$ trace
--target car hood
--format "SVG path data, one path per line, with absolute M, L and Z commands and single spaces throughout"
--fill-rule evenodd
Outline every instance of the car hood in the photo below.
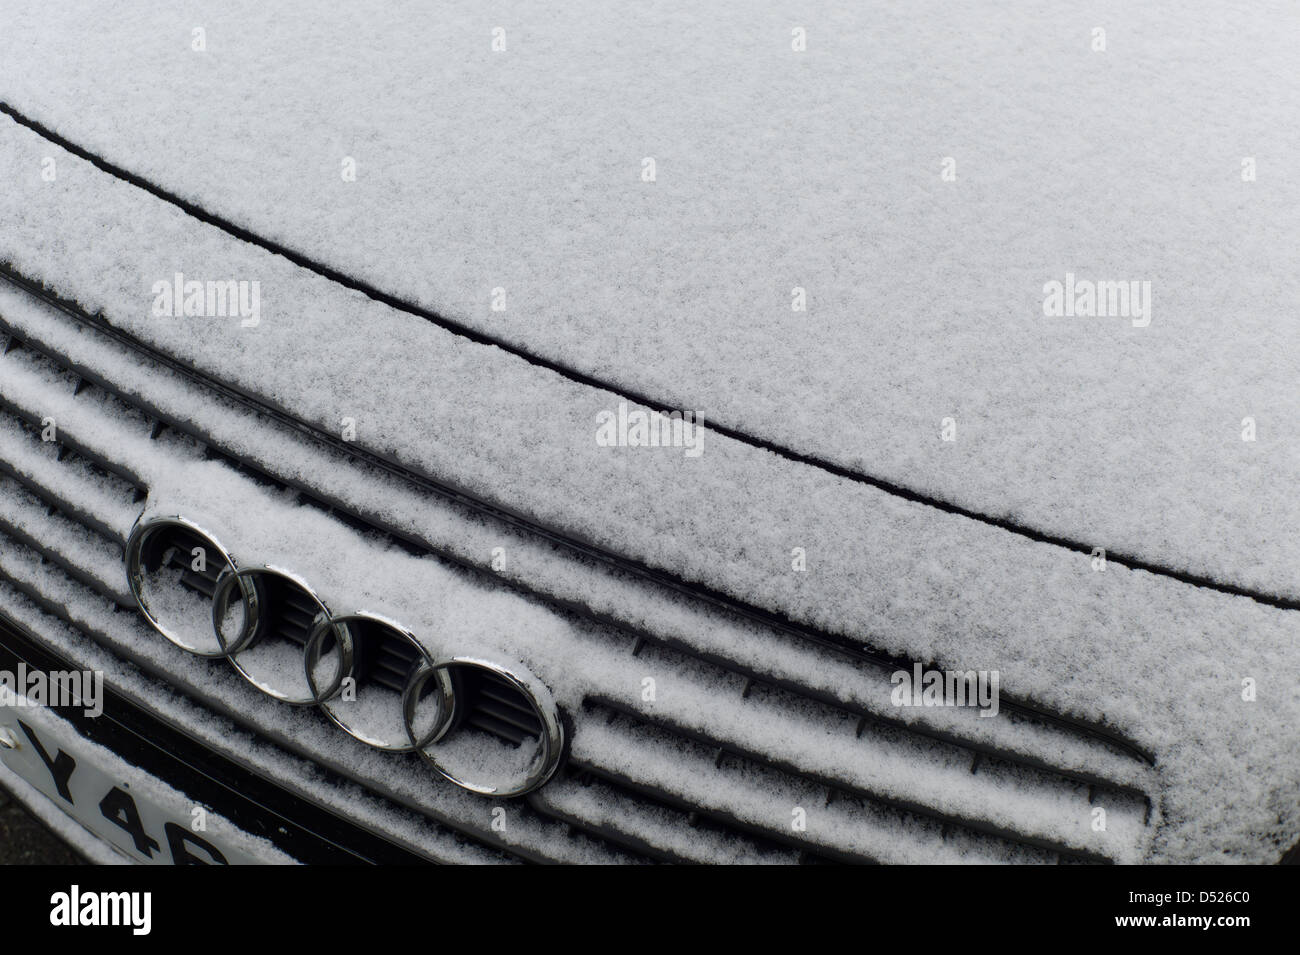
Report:
M 114 10 L 88 3 L 11 10 L 0 74 L 5 98 L 97 154 L 261 235 L 380 289 L 546 360 L 753 437 L 940 502 L 1173 569 L 1294 599 L 1300 597 L 1296 430 L 1300 407 L 1295 225 L 1300 183 L 1283 171 L 1296 146 L 1296 91 L 1289 78 L 1300 22 L 1294 9 L 1244 18 L 1178 4 L 1112 8 L 1097 26 L 1076 13 L 938 4 L 809 10 L 803 21 L 738 5 L 654 5 L 610 19 L 577 2 L 559 11 L 526 4 L 490 16 L 476 3 L 440 4 L 434 23 L 413 4 L 353 5 L 294 18 L 261 3 L 210 4 L 194 11 Z M 1148 297 L 1138 315 L 1044 315 L 1047 285 L 1088 282 L 1134 282 Z

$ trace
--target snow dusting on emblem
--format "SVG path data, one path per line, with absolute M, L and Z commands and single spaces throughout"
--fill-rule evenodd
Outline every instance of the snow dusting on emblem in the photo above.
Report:
M 225 658 L 251 685 L 280 702 L 319 708 L 333 724 L 364 744 L 386 752 L 416 752 L 445 779 L 468 791 L 500 798 L 525 794 L 545 785 L 560 765 L 566 739 L 558 708 L 548 688 L 522 666 L 460 655 L 434 660 L 414 634 L 392 619 L 364 611 L 334 614 L 305 580 L 287 570 L 267 565 L 241 566 L 212 533 L 182 516 L 143 516 L 135 523 L 125 551 L 131 592 L 148 623 L 177 647 L 206 658 Z

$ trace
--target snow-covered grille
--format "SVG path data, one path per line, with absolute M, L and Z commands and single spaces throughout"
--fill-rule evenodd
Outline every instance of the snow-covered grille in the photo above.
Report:
M 105 616 L 97 609 L 106 597 L 118 610 L 135 608 L 122 577 L 122 544 L 149 491 L 137 465 L 148 454 L 223 461 L 245 477 L 329 514 L 368 538 L 465 567 L 458 555 L 365 513 L 364 507 L 302 481 L 303 468 L 238 449 L 216 435 L 201 414 L 185 419 L 151 400 L 129 363 L 141 361 L 121 336 L 43 296 L 19 316 L 0 311 L 0 334 L 10 336 L 0 374 L 0 610 L 7 609 L 9 590 L 257 733 L 456 830 L 466 839 L 524 860 L 583 859 L 689 861 L 1133 861 L 1144 851 L 1151 808 L 1142 784 L 1150 767 L 1135 749 L 1047 713 L 1007 713 L 997 734 L 980 722 L 906 717 L 650 627 L 637 629 L 515 581 L 507 582 L 575 623 L 596 674 L 614 667 L 637 682 L 643 670 L 673 674 L 685 704 L 647 710 L 613 691 L 587 690 L 567 713 L 573 740 L 566 768 L 545 788 L 511 805 L 517 819 L 507 837 L 495 832 L 480 800 L 438 785 L 414 756 L 382 755 L 403 762 L 395 782 L 374 783 L 372 753 L 356 760 L 320 753 L 317 740 L 331 738 L 325 717 L 310 711 L 292 719 L 318 719 L 319 727 L 284 722 L 283 708 L 242 686 L 207 677 L 220 663 L 192 660 L 153 639 L 132 613 Z M 536 716 L 500 682 L 476 675 L 469 721 L 514 743 L 537 734 Z M 158 377 L 211 417 L 233 409 L 219 389 L 159 368 Z M 850 667 L 863 679 L 887 682 L 891 662 L 825 646 L 827 665 Z M 383 645 L 371 663 L 373 679 L 398 687 L 410 662 L 407 648 Z M 110 408 L 112 434 L 90 434 L 72 408 Z M 287 449 L 311 444 L 273 415 L 260 421 Z M 1105 839 L 1091 836 L 1092 808 L 1103 804 L 1110 821 Z M 91 364 L 55 342 L 71 343 L 103 360 Z M 121 357 L 125 382 L 103 373 Z M 824 822 L 805 828 L 799 821 L 813 813 Z M 58 427 L 42 435 L 52 415 Z M 103 449 L 121 448 L 120 460 Z

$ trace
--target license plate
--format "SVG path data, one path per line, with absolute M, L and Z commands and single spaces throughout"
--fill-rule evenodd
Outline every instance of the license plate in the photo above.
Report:
M 80 736 L 67 722 L 43 707 L 12 705 L 0 706 L 0 730 L 7 745 L 0 745 L 0 760 L 82 826 L 135 862 L 159 864 L 241 864 L 289 860 L 265 840 L 244 832 L 220 816 L 103 747 Z

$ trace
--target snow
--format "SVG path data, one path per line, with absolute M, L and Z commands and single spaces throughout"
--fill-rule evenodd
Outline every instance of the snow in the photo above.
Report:
M 128 615 L 114 615 L 73 588 L 59 587 L 58 578 L 35 565 L 24 570 L 0 550 L 0 572 L 39 582 L 42 592 L 63 601 L 80 627 L 95 635 L 94 641 L 45 615 L 0 580 L 0 609 L 33 629 L 68 656 L 105 673 L 105 681 L 144 709 L 188 730 L 215 751 L 266 774 L 284 786 L 362 824 L 382 830 L 404 845 L 442 861 L 499 862 L 501 857 L 479 845 L 471 844 L 431 821 L 450 817 L 488 833 L 488 804 L 449 785 L 433 786 L 430 771 L 413 756 L 402 758 L 368 749 L 304 709 L 276 703 L 256 691 L 223 664 L 194 657 L 168 644 Z M 571 861 L 619 861 L 589 842 L 569 838 L 559 826 L 539 825 L 513 812 L 500 841 L 522 852 L 544 853 Z M 326 777 L 318 766 L 342 775 L 342 780 Z M 167 673 L 165 685 L 151 675 L 154 671 Z M 125 663 L 117 654 L 125 655 L 147 672 Z M 250 722 L 259 730 L 256 736 L 241 728 Z M 347 781 L 364 779 L 364 787 Z
M 810 784 L 800 785 L 751 766 L 720 770 L 714 769 L 712 756 L 698 747 L 654 739 L 630 749 L 616 731 L 594 720 L 581 737 L 575 738 L 574 757 L 580 759 L 598 759 L 612 771 L 653 786 L 670 786 L 689 801 L 734 816 L 751 825 L 793 833 L 794 811 L 804 809 L 808 828 L 797 837 L 811 850 L 828 850 L 863 854 L 878 861 L 899 863 L 1028 862 L 1055 861 L 1055 854 L 1001 845 L 990 847 L 977 840 L 975 847 L 963 846 L 964 839 L 946 840 L 937 821 L 904 818 L 903 814 L 880 808 L 858 811 L 842 800 L 827 806 L 825 790 Z
M 1296 598 L 1298 405 L 1293 276 L 1295 180 L 1275 171 L 1297 146 L 1287 71 L 1298 37 L 1291 7 L 1227 21 L 1199 6 L 1107 7 L 1108 53 L 1087 51 L 1091 15 L 975 5 L 809 13 L 810 51 L 796 59 L 785 19 L 746 11 L 629 12 L 622 35 L 579 2 L 558 13 L 511 12 L 511 51 L 488 53 L 488 14 L 454 5 L 431 31 L 394 31 L 361 8 L 287 19 L 239 3 L 201 9 L 211 43 L 206 60 L 187 50 L 192 14 L 79 6 L 15 13 L 0 62 L 8 101 L 81 143 L 249 225 L 458 319 L 722 421 L 986 511 Z M 59 339 L 181 415 L 482 568 L 504 546 L 505 577 L 727 658 L 790 676 L 877 711 L 1140 782 L 1159 809 L 1150 846 L 1121 824 L 1108 851 L 1158 860 L 1272 861 L 1300 829 L 1297 614 L 1089 558 L 906 501 L 711 433 L 702 456 L 596 445 L 595 422 L 620 401 L 375 303 L 205 226 L 0 118 L 1 256 L 142 338 L 335 432 L 353 418 L 359 442 L 573 535 L 889 652 L 952 669 L 999 669 L 1003 691 L 1120 728 L 1159 756 L 1150 776 L 1063 734 L 962 713 L 889 709 L 887 678 L 572 558 L 249 421 L 0 290 L 0 314 Z M 249 554 L 300 569 L 336 609 L 372 608 L 409 624 L 434 653 L 476 651 L 524 661 L 572 712 L 590 690 L 635 704 L 647 664 L 616 660 L 603 637 L 441 563 L 387 552 L 318 514 L 269 497 L 179 443 L 151 443 L 109 403 L 92 409 L 17 356 L 4 359 L 3 394 L 148 475 L 152 500 L 201 514 Z M 669 668 L 674 717 L 900 793 L 955 775 L 957 767 L 884 761 L 831 766 L 844 743 L 809 739 L 818 724 L 795 712 L 754 716 Z M 700 776 L 588 719 L 573 744 L 683 795 L 769 825 L 805 794 Z M 1041 286 L 1065 275 L 1153 281 L 1153 323 L 1043 320 Z M 155 318 L 151 282 L 175 274 L 260 281 L 262 321 Z M 995 814 L 1002 798 L 1047 836 L 1084 839 L 1076 811 L 1033 813 L 1041 793 L 1010 775 L 931 793 L 944 807 Z M 812 836 L 890 858 L 901 851 L 895 823 L 844 822 Z M 15 440 L 0 420 L 3 459 L 56 474 L 74 500 L 122 517 Z M 419 801 L 427 792 L 360 746 L 336 757 Z M 334 57 L 283 57 L 283 23 L 307 49 L 346 50 L 362 64 L 341 90 Z M 960 850 L 936 835 L 927 853 L 989 859 L 1002 850 L 976 841 Z M 169 646 L 129 647 L 206 685 Z M 337 179 L 343 151 L 360 157 L 357 183 Z M 472 813 L 483 806 L 440 794 L 439 811 Z M 790 313 L 790 286 L 809 288 L 810 312 Z M 1262 156 L 1257 183 L 1236 176 L 1245 155 Z M 324 740 L 299 714 L 283 735 Z M 644 155 L 659 158 L 653 186 L 636 178 Z M 942 156 L 958 157 L 957 183 L 939 180 Z M 1261 423 L 1256 443 L 1239 440 L 1245 415 Z M 938 441 L 939 420 L 952 415 L 958 441 Z M 508 311 L 490 311 L 488 292 L 506 288 Z M 410 95 L 435 122 L 412 126 Z M 792 548 L 807 551 L 808 571 L 791 570 Z M 45 156 L 60 170 L 53 184 L 38 175 Z M 1257 680 L 1258 699 L 1242 699 L 1242 679 Z
M 772 750 L 772 756 L 816 775 L 842 776 L 849 766 L 863 767 L 855 784 L 888 798 L 920 801 L 938 810 L 998 822 L 1067 843 L 1086 817 L 1087 804 L 1077 787 L 1038 786 L 986 771 L 972 778 L 962 757 L 951 755 L 942 769 L 927 768 L 937 755 L 932 746 L 910 753 L 885 740 L 871 748 L 872 734 L 856 741 L 841 717 L 837 731 L 821 712 L 803 716 L 778 702 L 776 709 L 756 710 L 758 695 L 742 706 L 738 686 L 731 686 L 730 698 L 706 667 L 681 667 L 646 650 L 638 659 L 627 653 L 627 644 L 593 630 L 566 623 L 504 591 L 491 593 L 432 562 L 348 538 L 352 533 L 317 511 L 291 505 L 274 494 L 254 489 L 216 462 L 169 460 L 166 470 L 154 475 L 148 462 L 129 459 L 148 475 L 152 493 L 206 527 L 222 515 L 220 537 L 238 561 L 276 565 L 296 551 L 305 576 L 330 605 L 378 607 L 389 616 L 401 594 L 424 593 L 439 599 L 403 607 L 403 616 L 434 657 L 453 651 L 509 662 L 520 659 L 559 692 L 565 711 L 576 716 L 589 694 L 633 697 L 647 674 L 653 676 L 672 718 L 752 748 L 771 747 L 773 736 L 789 736 Z M 437 748 L 440 765 L 487 787 L 515 777 L 534 755 L 528 748 L 492 750 L 467 735 Z M 73 433 L 109 434 L 117 427 L 94 405 L 62 413 Z M 1119 853 L 1134 852 L 1145 835 L 1132 826 L 1125 833 L 1122 813 L 1116 811 L 1114 831 Z M 38 588 L 70 608 L 84 607 L 86 598 L 46 577 Z M 606 765 L 639 762 L 636 743 L 624 741 L 624 751 L 607 756 Z M 170 652 L 169 646 L 147 635 L 144 652 L 150 656 Z M 301 673 L 301 654 L 292 654 L 281 663 L 284 673 Z M 393 777 L 395 764 L 369 770 L 380 784 Z M 354 556 L 347 566 L 339 566 L 333 555 L 346 551 Z M 579 737 L 585 737 L 596 720 L 581 719 Z M 6 559 L 0 567 L 11 574 L 24 572 Z M 679 780 L 664 787 L 675 792 L 690 784 Z M 11 373 L 9 380 L 21 388 L 23 373 Z M 115 443 L 120 449 L 133 445 L 119 434 Z M 156 451 L 146 443 L 137 452 Z M 155 452 L 155 468 L 164 456 Z
M 475 328 L 715 420 L 977 509 L 1171 565 L 1296 598 L 1297 543 L 1268 515 L 1295 517 L 1297 370 L 1292 270 L 1297 182 L 1284 171 L 1298 145 L 1291 73 L 1300 20 L 1294 6 L 1268 2 L 1239 17 L 1207 2 L 1008 8 L 996 4 L 804 5 L 798 15 L 734 1 L 700 6 L 677 0 L 611 18 L 596 1 L 490 9 L 469 0 L 440 4 L 435 17 L 412 5 L 365 3 L 299 15 L 247 1 L 123 12 L 84 2 L 13 10 L 0 59 L 6 99 L 77 142 L 257 232 Z M 1042 287 L 1069 271 L 1090 278 L 1152 282 L 1153 323 L 1043 319 Z M 227 277 L 179 256 L 174 270 L 204 279 Z M 808 312 L 791 313 L 791 288 L 807 289 Z M 943 417 L 957 420 L 957 442 L 937 439 Z M 1257 181 L 1240 180 L 1242 157 L 1258 161 Z M 791 51 L 792 27 L 807 29 L 807 51 Z M 1257 420 L 1257 442 L 1240 441 L 1241 420 Z M 491 29 L 504 27 L 508 49 L 492 53 Z M 656 159 L 656 182 L 640 181 L 643 158 Z M 1107 29 L 1108 50 L 1090 49 L 1096 25 Z M 193 27 L 205 29 L 206 51 L 191 50 Z M 343 158 L 357 161 L 356 182 L 343 181 Z M 957 161 L 955 182 L 940 177 L 947 156 Z M 505 311 L 491 308 L 495 288 L 504 289 Z M 276 307 L 263 279 L 264 312 Z
M 562 778 L 549 783 L 539 796 L 548 809 L 595 822 L 644 841 L 687 862 L 721 864 L 775 863 L 793 864 L 798 861 L 798 849 L 759 851 L 748 840 L 698 827 L 683 824 L 684 814 L 653 807 L 631 807 L 611 789 L 598 783 L 584 785 Z
M 216 656 L 222 654 L 223 646 L 213 629 L 211 600 L 181 585 L 183 571 L 173 566 L 163 565 L 154 572 L 141 574 L 141 598 L 160 625 L 183 647 L 208 656 Z
M 324 704 L 329 713 L 346 729 L 367 743 L 387 749 L 402 750 L 411 748 L 402 716 L 402 695 L 378 685 L 368 685 L 357 690 L 354 698 L 346 699 L 338 697 Z M 329 684 L 318 679 L 318 686 Z
M 789 607 L 834 628 L 859 617 L 877 645 L 972 668 L 1000 668 L 1004 686 L 1124 727 L 1165 758 L 1191 726 L 1206 747 L 1187 759 L 1181 797 L 1191 806 L 1220 801 L 1233 771 L 1233 751 L 1221 743 L 1234 714 L 1223 676 L 1207 684 L 1198 663 L 1217 646 L 1248 647 L 1243 670 L 1288 673 L 1285 650 L 1290 614 L 1116 567 L 1095 576 L 1071 555 L 817 475 L 800 474 L 800 485 L 814 484 L 817 508 L 795 512 L 781 499 L 788 466 L 721 440 L 710 446 L 709 466 L 723 471 L 708 499 L 716 525 L 733 527 L 757 498 L 770 507 L 778 527 L 750 524 L 749 537 L 800 526 L 794 539 L 821 542 L 818 573 L 799 579 L 769 577 L 765 601 L 777 596 Z M 8 366 L 5 394 L 27 406 L 53 406 L 72 433 L 128 459 L 149 479 L 154 497 L 222 529 L 222 538 L 246 539 L 259 559 L 302 568 L 321 591 L 347 571 L 333 557 L 358 543 L 321 514 L 306 511 L 269 520 L 260 508 L 249 508 L 248 485 L 214 462 L 177 460 L 177 448 L 156 446 L 106 419 L 108 405 L 90 410 L 16 363 Z M 376 607 L 427 634 L 456 633 L 459 646 L 532 646 L 522 656 L 571 708 L 585 685 L 555 661 L 553 631 L 492 603 L 511 603 L 504 594 L 473 595 L 452 618 L 440 618 L 427 607 L 392 602 L 402 576 L 381 571 L 375 561 L 366 561 L 376 590 L 357 594 L 356 606 Z M 714 584 L 747 579 L 753 570 L 741 562 L 712 560 L 691 548 L 746 540 L 746 534 L 663 536 L 653 524 L 615 521 L 632 546 L 662 545 L 687 568 L 705 558 Z M 1183 654 L 1185 697 L 1147 707 L 1145 679 L 1168 668 L 1160 644 L 1148 638 L 1130 646 L 1123 628 L 1182 630 L 1202 654 Z M 1260 739 L 1253 752 L 1274 752 L 1284 779 L 1294 758 L 1282 731 L 1294 702 L 1274 695 L 1255 711 Z M 858 496 L 871 501 L 857 510 L 875 516 L 872 538 L 888 541 L 888 549 L 866 553 L 832 516 Z M 1190 807 L 1176 852 L 1193 854 L 1223 840 L 1222 827 L 1204 827 Z M 701 488 L 668 485 L 656 500 L 667 507 L 640 512 L 653 519 L 691 513 L 685 506 Z M 1267 810 L 1228 794 L 1233 811 L 1257 832 Z M 1015 568 L 1017 588 L 1007 589 L 984 572 L 993 554 L 1002 567 Z M 723 492 L 749 470 L 766 476 L 750 480 L 745 500 Z M 410 578 L 406 592 L 426 593 L 434 605 L 442 595 L 423 578 Z M 981 646 L 978 659 L 969 653 L 970 613 L 974 613 Z M 1234 851 L 1272 852 L 1251 834 Z M 863 590 L 860 579 L 889 580 L 888 591 Z M 1215 720 L 1197 719 L 1208 708 L 1217 712 Z M 935 565 L 937 551 L 949 555 L 946 564 Z M 557 488 L 527 484 L 555 495 Z M 576 478 L 554 473 L 557 483 Z M 1091 646 L 1079 637 L 1095 633 Z M 1285 829 L 1287 822 L 1261 824 Z
M 147 366 L 93 338 L 90 343 L 42 307 L 0 285 L 0 316 L 88 367 L 109 371 L 121 386 L 146 395 L 169 413 L 200 425 L 220 443 L 246 455 L 273 472 L 304 481 L 393 526 L 415 532 L 465 563 L 481 567 L 498 546 L 509 556 L 503 568 L 493 570 L 497 576 L 583 606 L 632 628 L 647 628 L 665 638 L 853 703 L 879 715 L 911 721 L 913 713 L 890 706 L 887 694 L 868 692 L 862 667 L 803 642 L 777 638 L 764 629 L 682 599 L 677 595 L 553 548 L 417 493 L 390 479 L 349 465 L 341 456 L 324 453 L 288 430 L 268 427 L 267 423 L 175 380 L 169 373 Z M 1067 735 L 1030 724 L 970 719 L 967 710 L 930 710 L 925 720 L 959 736 L 992 742 L 1003 749 L 1030 754 L 1062 768 L 1089 770 L 1131 783 L 1135 765 Z M 84 431 L 94 433 L 101 426 L 87 422 Z
M 507 791 L 515 788 L 541 766 L 542 751 L 540 745 L 528 742 L 517 746 L 477 729 L 457 729 L 434 746 L 428 748 L 423 752 L 441 771 L 481 791 Z
M 83 569 L 100 590 L 117 596 L 118 600 L 128 606 L 133 602 L 127 589 L 120 551 L 100 536 L 59 515 L 53 515 L 25 488 L 8 478 L 0 477 L 0 529 L 12 536 L 11 531 L 18 531 L 39 544 L 44 544 L 45 529 L 52 523 L 60 528 L 60 540 L 65 548 L 59 553 L 75 566 Z
M 314 694 L 308 682 L 303 663 L 302 648 L 286 640 L 259 639 L 253 645 L 233 656 L 235 663 L 253 684 L 275 697 L 296 703 L 311 703 L 314 699 Z
M 51 443 L 34 445 L 27 434 L 8 415 L 0 418 L 0 458 L 6 469 L 28 484 L 41 488 L 63 508 L 91 521 L 124 544 L 139 509 L 101 482 L 89 469 L 73 460 L 57 462 L 57 447 Z

